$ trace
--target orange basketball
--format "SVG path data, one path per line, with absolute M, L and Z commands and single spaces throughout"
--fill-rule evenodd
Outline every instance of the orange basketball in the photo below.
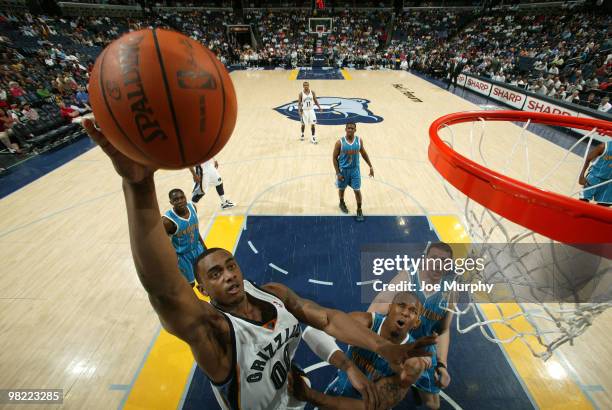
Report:
M 111 143 L 124 154 L 140 163 L 168 169 L 178 169 L 201 163 L 211 158 L 221 150 L 230 138 L 236 122 L 237 106 L 235 91 L 231 80 L 225 68 L 209 50 L 197 41 L 177 32 L 160 29 L 147 29 L 126 34 L 106 47 L 97 59 L 89 81 L 90 100 L 97 123 Z

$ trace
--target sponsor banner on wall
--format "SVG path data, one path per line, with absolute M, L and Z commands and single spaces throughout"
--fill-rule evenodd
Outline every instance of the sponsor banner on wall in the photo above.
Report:
M 458 84 L 474 91 L 482 95 L 486 95 L 495 100 L 503 103 L 517 109 L 525 111 L 547 113 L 553 114 L 587 118 L 596 118 L 589 115 L 528 95 L 519 91 L 503 87 L 462 73 L 458 78 Z M 610 137 L 598 133 L 594 138 L 602 141 L 609 140 Z M 571 129 L 583 135 L 587 134 L 590 132 L 580 129 Z
M 515 108 L 521 110 L 523 109 L 523 106 L 526 100 L 526 94 L 495 85 L 493 85 L 490 97 L 495 100 L 502 102 Z
M 467 76 L 465 87 L 483 95 L 488 96 L 491 89 L 491 84 L 487 82 L 473 77 Z
M 528 96 L 525 106 L 523 108 L 524 111 L 537 112 L 554 114 L 561 115 L 565 115 L 577 117 L 578 113 L 574 111 L 564 107 L 542 100 L 534 98 L 535 97 Z

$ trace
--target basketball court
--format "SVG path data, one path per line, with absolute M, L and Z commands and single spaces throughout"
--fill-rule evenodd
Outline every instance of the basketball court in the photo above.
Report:
M 218 246 L 233 250 L 246 278 L 259 284 L 277 280 L 321 304 L 347 311 L 368 309 L 360 300 L 359 250 L 363 244 L 437 241 L 470 242 L 458 210 L 445 191 L 442 178 L 428 160 L 429 125 L 440 116 L 459 111 L 480 110 L 479 105 L 413 74 L 397 71 L 307 70 L 279 71 L 248 70 L 231 72 L 238 99 L 238 120 L 232 139 L 217 157 L 227 196 L 238 206 L 222 213 L 214 189 L 197 204 L 201 228 L 207 247 Z M 64 388 L 64 405 L 55 408 L 80 409 L 218 409 L 207 381 L 195 364 L 188 346 L 159 328 L 159 322 L 137 278 L 130 251 L 121 183 L 104 154 L 84 139 L 70 161 L 1 199 L 0 258 L 4 264 L 0 278 L 0 386 L 7 388 Z M 534 357 L 520 340 L 504 345 L 488 342 L 479 331 L 460 334 L 452 327 L 448 365 L 452 380 L 442 396 L 442 409 L 612 409 L 612 345 L 609 341 L 612 313 L 607 310 L 572 345 L 563 345 L 546 362 Z M 333 143 L 342 136 L 346 121 L 357 121 L 357 135 L 362 137 L 375 169 L 375 178 L 362 177 L 364 224 L 354 222 L 355 203 L 352 192 L 345 194 L 350 215 L 340 214 L 332 158 Z M 299 140 L 300 126 L 295 106 L 303 79 L 307 79 L 324 107 L 317 129 L 318 145 Z M 565 155 L 561 137 L 545 138 L 528 131 L 531 172 L 537 178 L 548 173 Z M 491 124 L 487 137 L 496 139 L 483 149 L 490 168 L 506 166 L 515 141 L 504 136 L 521 134 L 521 127 L 509 122 Z M 323 390 L 335 373 L 301 343 L 295 360 L 307 371 L 315 387 Z M 191 193 L 192 179 L 188 170 L 156 173 L 158 200 L 164 210 L 169 208 L 167 192 L 174 187 Z M 545 182 L 547 190 L 575 180 L 582 159 L 574 155 Z M 470 134 L 467 125 L 456 132 L 457 149 L 470 149 L 460 137 Z M 520 159 L 511 159 L 517 170 L 525 168 Z M 410 408 L 411 398 L 396 408 Z M 503 332 L 494 326 L 490 331 Z

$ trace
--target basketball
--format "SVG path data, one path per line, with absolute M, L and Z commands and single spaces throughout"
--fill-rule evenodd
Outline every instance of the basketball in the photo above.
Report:
M 125 155 L 140 163 L 166 169 L 179 169 L 202 163 L 216 155 L 229 140 L 235 125 L 237 113 L 237 103 L 234 87 L 226 69 L 217 59 L 215 55 L 200 43 L 178 32 L 160 29 L 146 29 L 129 33 L 119 38 L 106 47 L 96 61 L 89 80 L 90 101 L 97 123 L 109 141 Z

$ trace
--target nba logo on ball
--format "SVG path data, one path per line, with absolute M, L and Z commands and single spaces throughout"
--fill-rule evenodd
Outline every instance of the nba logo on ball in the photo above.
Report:
M 324 97 L 317 97 L 322 109 L 322 111 L 315 107 L 318 125 L 341 125 L 349 122 L 362 123 L 378 123 L 383 121 L 382 117 L 373 114 L 368 108 L 369 100 L 360 98 Z M 298 108 L 298 101 L 296 100 L 273 109 L 295 121 L 300 121 L 300 116 Z

